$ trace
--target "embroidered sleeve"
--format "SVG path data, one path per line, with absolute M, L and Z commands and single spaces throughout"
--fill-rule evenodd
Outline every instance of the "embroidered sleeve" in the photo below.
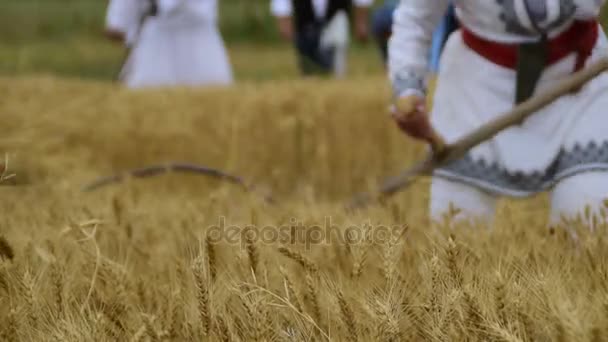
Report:
M 389 58 L 388 62 L 389 76 L 395 98 L 407 93 L 426 93 L 426 87 L 425 83 L 429 65 L 428 58 L 431 46 L 433 34 L 449 6 L 449 0 L 401 0 L 397 7 L 393 16 L 393 32 L 389 42 Z

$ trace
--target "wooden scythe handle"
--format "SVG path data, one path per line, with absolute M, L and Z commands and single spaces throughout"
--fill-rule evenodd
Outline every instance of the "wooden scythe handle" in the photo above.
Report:
M 441 151 L 435 152 L 431 151 L 425 160 L 398 175 L 383 182 L 377 193 L 371 194 L 367 193 L 361 194 L 353 198 L 347 207 L 348 210 L 363 208 L 374 200 L 382 200 L 408 187 L 418 176 L 429 175 L 437 168 L 457 159 L 464 157 L 469 150 L 491 138 L 505 129 L 521 123 L 530 116 L 561 97 L 578 91 L 587 83 L 608 70 L 608 58 L 604 58 L 590 66 L 569 76 L 559 83 L 542 94 L 537 95 L 518 105 L 509 112 L 482 126 L 453 143 L 445 146 Z

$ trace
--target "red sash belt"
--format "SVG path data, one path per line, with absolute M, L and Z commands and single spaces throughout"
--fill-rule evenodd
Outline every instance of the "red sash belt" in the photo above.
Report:
M 552 65 L 572 53 L 577 53 L 577 58 L 575 67 L 575 71 L 580 70 L 585 64 L 588 58 L 591 54 L 596 44 L 599 34 L 598 24 L 597 20 L 591 20 L 589 21 L 575 21 L 571 27 L 548 42 L 548 65 Z M 482 56 L 494 63 L 510 69 L 515 69 L 517 64 L 518 44 L 507 44 L 494 42 L 481 38 L 462 26 L 462 36 L 464 41 L 467 46 Z

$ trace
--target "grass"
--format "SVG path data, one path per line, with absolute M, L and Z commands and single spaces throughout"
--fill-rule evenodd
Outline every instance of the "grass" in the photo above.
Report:
M 21 45 L 15 44 L 0 44 L 0 75 L 10 76 L 47 74 L 70 78 L 104 81 L 111 81 L 121 67 L 124 51 L 121 46 L 102 40 L 92 40 L 82 35 L 81 37 L 72 37 L 59 43 L 55 41 L 39 41 Z M 294 79 L 299 77 L 295 52 L 289 44 L 279 44 L 257 45 L 253 43 L 237 42 L 227 46 L 232 65 L 237 81 L 266 81 L 280 79 Z M 372 46 L 365 46 L 357 45 L 352 47 L 350 55 L 350 68 L 353 75 L 364 75 L 377 74 L 382 71 L 380 55 Z M 255 58 L 252 58 L 252 51 L 255 51 Z

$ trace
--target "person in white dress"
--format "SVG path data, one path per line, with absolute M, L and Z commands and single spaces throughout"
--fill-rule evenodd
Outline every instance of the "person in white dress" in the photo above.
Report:
M 389 43 L 389 74 L 394 93 L 394 118 L 399 127 L 410 136 L 434 145 L 440 136 L 448 143 L 452 142 L 569 75 L 608 55 L 605 35 L 597 20 L 605 0 L 402 0 L 395 11 L 393 34 Z M 439 220 L 453 208 L 459 209 L 454 221 L 479 220 L 490 225 L 494 217 L 497 199 L 504 196 L 519 198 L 550 190 L 551 207 L 550 224 L 554 226 L 564 223 L 562 219 L 582 215 L 587 207 L 591 214 L 598 215 L 608 194 L 608 85 L 608 75 L 601 75 L 577 92 L 559 99 L 533 115 L 520 125 L 508 129 L 470 151 L 466 157 L 441 168 L 434 173 L 431 186 L 430 212 L 432 220 Z M 451 2 L 454 3 L 461 29 L 452 34 L 446 44 L 441 60 L 431 113 L 427 115 L 424 100 L 427 91 L 428 53 L 433 32 Z
M 350 37 L 350 15 L 354 3 L 354 25 L 356 37 L 362 41 L 366 41 L 369 34 L 369 10 L 374 0 L 271 0 L 271 12 L 277 19 L 279 30 L 283 38 L 294 43 L 298 55 L 300 71 L 303 75 L 320 74 L 331 74 L 337 77 L 343 77 L 347 72 L 347 53 Z
M 120 73 L 120 80 L 127 86 L 131 88 L 177 86 L 225 86 L 233 83 L 233 75 L 227 51 L 217 25 L 217 0 L 110 0 L 106 18 L 106 32 L 109 37 L 125 43 L 129 48 L 129 53 Z

